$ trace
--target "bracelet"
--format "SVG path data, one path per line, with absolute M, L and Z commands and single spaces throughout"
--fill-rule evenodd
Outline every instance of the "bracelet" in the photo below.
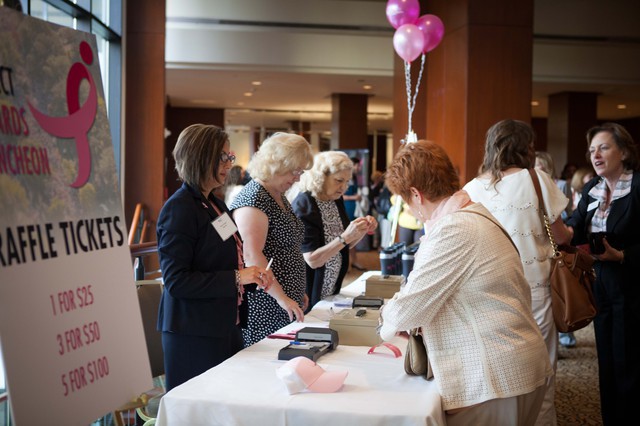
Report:
M 235 274 L 235 283 L 238 288 L 240 285 L 240 274 L 239 270 L 234 270 Z
M 347 244 L 345 240 L 342 236 L 343 235 L 338 235 L 338 237 L 337 237 L 340 243 L 344 246 L 348 245 Z

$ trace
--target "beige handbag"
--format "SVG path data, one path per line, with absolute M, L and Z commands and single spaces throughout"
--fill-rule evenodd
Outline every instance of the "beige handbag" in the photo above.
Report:
M 425 379 L 429 380 L 433 378 L 433 373 L 428 359 L 427 350 L 423 340 L 420 328 L 416 328 L 409 331 L 409 337 L 405 354 L 404 367 L 406 373 L 410 375 L 420 375 L 425 377 Z

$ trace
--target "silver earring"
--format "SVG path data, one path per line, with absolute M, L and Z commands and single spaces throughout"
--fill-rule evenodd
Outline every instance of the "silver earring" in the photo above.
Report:
M 425 219 L 421 210 L 418 210 L 418 214 L 422 222 L 426 221 L 425 220 Z

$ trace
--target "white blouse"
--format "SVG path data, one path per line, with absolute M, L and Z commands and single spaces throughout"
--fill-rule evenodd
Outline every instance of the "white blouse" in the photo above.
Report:
M 488 178 L 476 178 L 465 185 L 464 189 L 473 201 L 482 203 L 507 231 L 519 250 L 526 278 L 531 288 L 550 287 L 549 279 L 551 264 L 548 259 L 552 257 L 553 252 L 546 232 L 541 221 L 536 192 L 528 170 L 524 169 L 518 172 L 506 176 L 494 186 L 490 186 Z M 550 223 L 554 223 L 561 215 L 569 201 L 556 185 L 548 174 L 542 171 L 536 170 L 539 178 L 544 203 L 549 217 Z

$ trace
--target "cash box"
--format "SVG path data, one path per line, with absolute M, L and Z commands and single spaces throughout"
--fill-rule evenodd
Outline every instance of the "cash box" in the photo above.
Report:
M 355 308 L 353 309 L 345 309 L 334 314 L 329 323 L 330 328 L 337 331 L 340 337 L 340 343 L 344 345 L 355 346 L 373 346 L 382 342 L 377 332 L 377 328 L 379 324 L 380 311 L 376 309 Z
M 305 357 L 316 362 L 318 358 L 337 347 L 339 342 L 337 331 L 329 328 L 311 327 L 306 327 L 299 330 L 296 334 L 296 339 L 280 350 L 278 354 L 278 360 L 289 360 L 299 356 Z
M 370 297 L 381 297 L 387 299 L 392 298 L 396 292 L 398 292 L 405 281 L 404 275 L 373 275 L 366 279 L 365 296 Z

